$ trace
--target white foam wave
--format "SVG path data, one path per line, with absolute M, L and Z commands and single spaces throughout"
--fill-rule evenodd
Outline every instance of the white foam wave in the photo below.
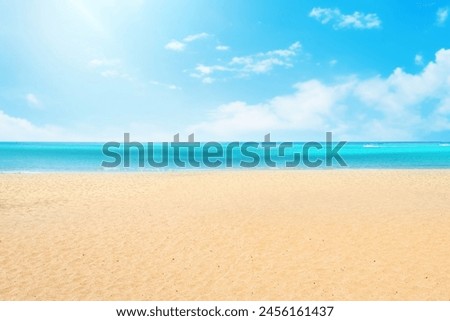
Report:
M 376 144 L 365 144 L 364 143 L 363 148 L 381 148 L 381 146 Z

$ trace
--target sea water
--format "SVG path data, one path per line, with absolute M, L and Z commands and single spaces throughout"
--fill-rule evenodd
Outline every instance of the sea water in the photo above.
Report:
M 19 172 L 92 172 L 119 171 L 160 171 L 214 169 L 250 169 L 241 165 L 243 160 L 247 162 L 252 160 L 238 149 L 233 149 L 229 163 L 224 157 L 212 157 L 210 161 L 219 160 L 220 165 L 216 167 L 207 167 L 202 160 L 205 156 L 201 148 L 195 150 L 193 155 L 185 149 L 180 149 L 180 158 L 185 160 L 185 166 L 181 167 L 174 162 L 174 157 L 169 152 L 168 165 L 163 167 L 154 167 L 149 165 L 147 161 L 148 147 L 145 147 L 145 158 L 143 167 L 139 166 L 139 152 L 132 147 L 130 157 L 130 167 L 124 167 L 124 154 L 123 148 L 115 149 L 121 160 L 119 165 L 112 167 L 101 166 L 110 163 L 115 160 L 103 153 L 104 143 L 36 143 L 14 142 L 0 142 L 0 173 Z M 324 160 L 318 167 L 309 167 L 303 162 L 294 167 L 287 167 L 286 162 L 293 159 L 293 153 L 303 153 L 304 143 L 294 143 L 293 148 L 285 150 L 285 155 L 281 156 L 278 149 L 272 149 L 269 156 L 275 163 L 274 167 L 269 166 L 264 160 L 264 156 L 268 157 L 261 146 L 251 149 L 260 159 L 259 163 L 249 168 L 264 169 L 325 169 L 329 168 L 336 169 L 435 169 L 450 168 L 450 143 L 440 142 L 348 142 L 339 150 L 339 154 L 345 162 L 345 167 L 334 159 L 330 167 L 326 165 L 325 158 L 326 148 L 319 149 L 311 148 L 308 156 L 311 161 Z M 162 151 L 162 144 L 155 144 L 153 152 L 155 160 L 161 159 Z M 193 166 L 187 161 L 189 156 L 201 162 L 199 167 Z M 220 143 L 225 151 L 229 143 Z

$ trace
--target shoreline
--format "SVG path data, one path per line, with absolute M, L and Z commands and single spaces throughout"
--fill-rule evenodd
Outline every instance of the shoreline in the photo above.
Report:
M 417 171 L 421 172 L 432 171 L 450 171 L 450 168 L 397 168 L 341 168 L 332 167 L 328 168 L 257 168 L 253 169 L 243 168 L 215 169 L 181 169 L 159 170 L 141 170 L 143 171 L 131 170 L 127 171 L 121 170 L 115 171 L 111 170 L 95 171 L 0 171 L 0 175 L 28 175 L 39 174 L 62 175 L 66 174 L 73 175 L 91 175 L 130 174 L 174 174 L 181 173 L 179 174 L 190 173 L 196 174 L 207 173 L 219 173 L 223 172 L 228 173 L 239 173 L 246 172 L 250 173 L 283 172 L 335 172 L 344 171 L 359 172 L 357 171 L 366 172 L 400 171 L 409 171 L 413 172 Z

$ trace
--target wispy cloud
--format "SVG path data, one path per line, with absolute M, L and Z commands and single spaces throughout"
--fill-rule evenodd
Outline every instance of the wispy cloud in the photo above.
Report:
M 170 42 L 166 44 L 164 48 L 168 50 L 177 51 L 179 52 L 184 50 L 186 46 L 184 43 L 177 40 L 171 40 Z
M 277 66 L 287 67 L 292 67 L 292 63 L 291 58 L 296 55 L 301 48 L 300 42 L 295 42 L 287 48 L 258 53 L 251 55 L 234 57 L 225 64 L 208 65 L 200 64 L 195 67 L 195 72 L 191 73 L 192 77 L 201 79 L 205 83 L 212 83 L 215 79 L 214 75 L 222 72 L 222 76 L 226 73 L 233 75 L 235 77 L 244 77 L 253 74 L 261 74 L 269 72 Z
M 131 75 L 123 71 L 122 61 L 120 59 L 116 59 L 96 58 L 89 61 L 89 66 L 98 72 L 102 77 L 107 78 L 121 78 L 129 81 L 133 81 L 135 79 Z
M 208 66 L 206 65 L 200 64 L 195 67 L 195 72 L 191 74 L 191 77 L 197 78 L 201 79 L 203 83 L 208 84 L 209 84 L 213 83 L 215 79 L 211 77 L 212 74 L 218 72 L 229 72 L 233 71 L 233 69 L 229 67 L 220 65 L 212 65 Z
M 155 80 L 144 80 L 140 79 L 134 75 L 129 73 L 123 65 L 122 60 L 118 59 L 113 59 L 97 58 L 93 59 L 89 62 L 89 66 L 97 72 L 102 77 L 109 79 L 122 79 L 134 84 L 140 88 L 148 88 L 149 85 L 154 86 L 159 86 L 166 89 L 173 90 L 178 90 L 182 89 L 179 86 L 162 82 Z
M 60 127 L 45 125 L 47 126 L 36 126 L 26 119 L 22 118 L 16 117 L 11 116 L 0 110 L 0 141 L 31 141 L 29 140 L 38 141 L 58 141 L 62 139 L 61 133 L 62 131 Z
M 218 45 L 214 48 L 216 48 L 216 50 L 221 51 L 228 51 L 230 49 L 229 46 L 222 45 Z
M 50 124 L 39 125 L 25 118 L 13 116 L 0 109 L 0 141 L 46 141 L 57 142 L 61 141 L 68 142 L 96 142 L 123 139 L 122 132 L 129 132 L 133 133 L 133 138 L 143 141 L 150 139 L 154 141 L 169 141 L 172 137 L 173 132 L 168 132 L 164 126 L 157 126 L 150 121 L 124 122 L 120 124 L 108 125 L 103 126 L 101 131 L 98 130 L 98 125 L 93 125 L 84 123 L 78 125 L 74 128 L 61 127 Z
M 439 8 L 436 13 L 436 23 L 441 26 L 444 25 L 448 17 L 448 7 L 444 7 L 446 8 Z
M 437 52 L 435 61 L 428 63 L 418 74 L 410 74 L 397 67 L 387 78 L 379 76 L 362 79 L 355 77 L 340 80 L 332 84 L 327 84 L 316 79 L 312 79 L 296 84 L 294 93 L 275 97 L 267 101 L 254 104 L 238 101 L 233 102 L 217 107 L 211 114 L 211 118 L 187 128 L 189 132 L 195 132 L 199 140 L 261 139 L 268 131 L 285 139 L 291 134 L 290 139 L 306 140 L 313 139 L 323 139 L 323 131 L 333 131 L 340 139 L 361 140 L 412 140 L 421 139 L 434 132 L 444 132 L 450 130 L 450 93 L 448 89 L 448 75 L 450 71 L 450 50 L 441 49 Z
M 42 103 L 41 102 L 37 97 L 36 95 L 32 93 L 28 93 L 25 97 L 25 98 L 29 105 L 35 108 L 40 108 L 42 107 Z
M 130 75 L 128 74 L 115 69 L 109 69 L 101 72 L 100 73 L 101 76 L 107 78 L 121 78 L 129 81 L 133 81 L 135 79 Z
M 151 85 L 164 87 L 164 88 L 172 90 L 177 90 L 181 89 L 181 88 L 173 84 L 169 84 L 160 82 L 158 81 L 153 80 L 149 82 Z
M 309 14 L 309 17 L 313 18 L 323 24 L 332 23 L 334 29 L 340 29 L 348 28 L 361 29 L 369 29 L 380 28 L 381 24 L 381 21 L 377 14 L 373 13 L 366 14 L 361 12 L 356 11 L 351 14 L 344 14 L 338 9 L 314 7 Z
M 174 39 L 167 43 L 164 47 L 164 48 L 168 50 L 180 52 L 185 50 L 188 43 L 198 40 L 206 38 L 210 36 L 208 33 L 204 32 L 201 33 L 188 35 L 181 40 L 183 41 L 181 41 Z
M 194 34 L 186 36 L 183 40 L 185 42 L 191 42 L 196 40 L 203 39 L 209 37 L 209 34 L 205 32 L 201 32 L 203 33 Z

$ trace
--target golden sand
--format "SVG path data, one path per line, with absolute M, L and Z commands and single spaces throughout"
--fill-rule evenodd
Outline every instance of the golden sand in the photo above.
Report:
M 123 174 L 6 174 L 0 175 L 0 300 L 450 300 L 450 171 L 353 171 L 274 171 Z

